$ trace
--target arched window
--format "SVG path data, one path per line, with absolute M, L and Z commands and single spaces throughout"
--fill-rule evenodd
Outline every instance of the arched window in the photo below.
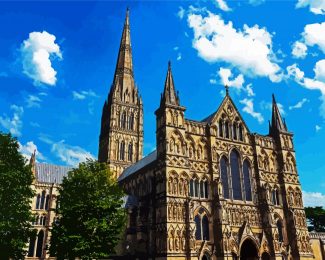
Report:
M 279 192 L 277 188 L 275 188 L 274 190 L 273 188 L 272 195 L 272 201 L 274 205 L 280 205 L 279 194 Z
M 190 188 L 189 186 L 190 196 L 193 197 L 194 195 L 194 182 L 191 178 L 190 183 Z
M 237 140 L 237 127 L 236 123 L 233 123 L 233 139 L 236 140 Z
M 203 233 L 202 231 L 203 240 L 209 240 L 209 221 L 207 216 L 205 214 L 202 219 L 202 225 Z
M 132 161 L 133 157 L 133 145 L 131 142 L 128 147 L 128 161 Z
M 204 198 L 204 183 L 202 180 L 200 183 L 200 198 Z
M 120 145 L 120 160 L 124 160 L 125 156 L 125 143 L 123 140 Z
M 121 116 L 121 124 L 120 125 L 122 129 L 125 129 L 126 127 L 126 113 L 124 110 Z
M 225 122 L 225 137 L 229 139 L 230 135 L 229 134 L 229 123 L 227 122 Z
M 243 164 L 243 169 L 244 185 L 245 191 L 246 201 L 252 201 L 251 183 L 250 172 L 250 164 L 246 159 Z
M 37 215 L 35 219 L 35 225 L 39 225 L 39 215 Z
M 48 195 L 46 196 L 45 205 L 45 209 L 48 210 L 49 208 L 49 202 L 50 196 Z
M 129 120 L 129 130 L 133 130 L 134 126 L 134 113 L 131 113 Z
M 43 190 L 42 193 L 40 205 L 40 209 L 44 209 L 45 197 L 46 192 Z
M 42 257 L 43 245 L 44 236 L 44 232 L 45 231 L 41 230 L 38 235 L 37 238 L 37 242 L 36 257 Z
M 34 255 L 35 246 L 35 242 L 36 238 L 32 236 L 31 236 L 29 240 L 29 246 L 28 253 L 28 257 L 33 257 Z
M 195 236 L 196 240 L 209 240 L 209 222 L 208 217 L 204 209 L 200 207 L 199 211 L 195 217 L 194 220 L 196 228 Z
M 221 180 L 222 181 L 223 191 L 223 197 L 227 199 L 229 198 L 229 189 L 228 176 L 228 172 L 227 161 L 226 157 L 223 156 L 220 161 Z
M 46 216 L 43 216 L 43 219 L 41 225 L 45 226 L 46 224 Z
M 243 141 L 243 129 L 241 123 L 239 126 L 239 140 L 242 141 Z
M 239 155 L 237 151 L 233 150 L 231 153 L 230 158 L 231 171 L 232 181 L 233 199 L 238 200 L 242 200 L 242 194 L 241 181 L 240 174 L 239 159 Z
M 223 137 L 223 123 L 221 119 L 219 122 L 219 137 Z
M 199 215 L 196 215 L 194 219 L 195 224 L 196 228 L 195 235 L 196 240 L 201 240 L 202 236 L 201 235 L 201 219 Z
M 199 182 L 198 180 L 195 180 L 195 190 L 194 188 L 195 193 L 195 197 L 199 197 L 199 187 L 200 189 L 199 185 L 200 187 Z
M 204 189 L 205 193 L 204 191 L 204 197 L 207 198 L 208 198 L 209 195 L 208 190 L 208 181 L 205 181 L 204 184 Z
M 40 194 L 38 194 L 36 200 L 36 209 L 39 209 L 40 207 Z
M 277 223 L 277 228 L 279 236 L 279 242 L 283 242 L 283 228 L 281 220 L 278 220 Z

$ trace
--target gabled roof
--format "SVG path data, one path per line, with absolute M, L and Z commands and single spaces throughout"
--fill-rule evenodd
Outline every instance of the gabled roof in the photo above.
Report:
M 36 169 L 36 179 L 38 182 L 47 183 L 61 184 L 64 177 L 68 175 L 68 172 L 72 170 L 74 168 L 66 166 L 61 166 L 43 163 L 36 163 L 35 167 Z
M 123 180 L 133 174 L 137 172 L 141 169 L 155 161 L 157 158 L 157 151 L 155 150 L 134 164 L 125 169 L 120 176 L 119 175 L 118 182 L 119 182 Z
M 246 129 L 250 132 L 249 129 L 241 115 L 234 102 L 230 96 L 228 90 L 226 86 L 226 94 L 218 108 L 215 112 L 211 114 L 207 117 L 202 120 L 201 122 L 205 122 L 211 124 L 218 115 L 222 112 L 222 108 L 223 108 L 227 101 L 229 101 L 234 108 L 238 116 L 244 125 Z

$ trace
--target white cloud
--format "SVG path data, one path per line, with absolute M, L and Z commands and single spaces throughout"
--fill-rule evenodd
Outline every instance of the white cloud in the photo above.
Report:
M 220 67 L 218 74 L 219 74 L 221 82 L 221 84 L 226 85 L 230 87 L 233 87 L 237 89 L 241 89 L 243 87 L 244 79 L 243 75 L 241 74 L 240 74 L 236 77 L 233 78 L 233 80 L 229 79 L 233 77 L 233 75 L 230 69 L 226 68 Z
M 221 9 L 221 10 L 226 12 L 231 11 L 231 8 L 229 8 L 225 0 L 215 0 L 215 3 L 217 7 Z
M 302 34 L 304 40 L 306 45 L 311 46 L 317 45 L 322 51 L 324 54 L 325 52 L 325 22 L 321 23 L 319 23 L 309 24 L 305 26 L 304 31 Z
M 56 75 L 57 73 L 52 66 L 51 60 L 55 57 L 62 59 L 62 56 L 59 45 L 55 43 L 56 37 L 53 35 L 45 31 L 41 32 L 31 32 L 28 39 L 23 42 L 20 49 L 22 57 L 23 73 L 29 77 L 34 80 L 35 85 L 42 83 L 50 85 L 55 85 L 57 80 Z
M 265 0 L 249 0 L 248 3 L 254 6 L 257 6 L 265 2 Z
M 216 85 L 217 84 L 217 80 L 215 79 L 211 79 L 209 80 L 210 84 Z
M 303 191 L 302 194 L 303 194 L 303 198 L 304 206 L 306 207 L 310 207 L 321 206 L 325 208 L 325 194 L 323 194 L 319 192 L 309 192 Z
M 177 14 L 177 16 L 181 19 L 183 19 L 185 14 L 185 9 L 181 6 L 180 5 L 179 10 Z
M 261 109 L 265 110 L 272 111 L 272 103 L 270 102 L 261 101 L 260 104 Z M 277 102 L 277 104 L 279 111 L 282 116 L 285 116 L 286 114 L 286 112 L 283 105 L 282 104 Z
M 66 144 L 64 140 L 60 141 L 52 144 L 51 152 L 55 154 L 56 156 L 60 158 L 61 161 L 66 163 L 68 165 L 73 166 L 77 166 L 80 162 L 85 162 L 87 158 L 92 159 L 94 159 L 94 156 L 89 152 L 78 146 L 72 146 L 68 144 Z
M 322 128 L 318 125 L 316 125 L 315 128 L 316 132 L 319 132 Z
M 24 111 L 23 107 L 15 105 L 11 105 L 11 107 L 10 107 L 13 112 L 13 114 L 12 118 L 8 117 L 5 113 L 4 116 L 0 116 L 0 125 L 5 129 L 9 131 L 12 135 L 16 136 L 20 136 L 21 134 L 21 129 L 23 124 L 22 121 L 21 117 L 22 117 Z
M 325 0 L 298 0 L 297 5 L 296 3 L 296 8 L 301 8 L 310 6 L 309 7 L 310 11 L 315 14 L 325 15 Z
M 38 96 L 32 95 L 28 95 L 28 96 L 25 100 L 27 104 L 27 107 L 40 107 L 40 102 L 42 101 Z
M 31 120 L 30 125 L 33 127 L 40 127 L 40 124 L 36 122 L 32 122 Z
M 29 160 L 31 156 L 34 152 L 35 150 L 36 154 L 36 159 L 39 160 L 43 161 L 47 159 L 43 156 L 43 154 L 39 152 L 37 147 L 34 143 L 33 141 L 30 141 L 25 144 L 27 145 L 24 145 L 19 142 L 19 152 L 28 160 Z
M 307 54 L 307 46 L 303 43 L 299 41 L 296 41 L 292 46 L 292 54 L 294 58 L 305 58 Z
M 181 60 L 182 58 L 182 54 L 180 53 L 178 53 L 177 57 L 177 61 Z
M 302 106 L 306 103 L 310 101 L 306 98 L 303 98 L 303 99 L 294 105 L 293 106 L 289 106 L 289 110 L 297 109 L 302 108 Z
M 87 98 L 88 97 L 98 97 L 96 93 L 92 90 L 87 90 L 89 91 L 82 91 L 78 92 L 76 91 L 72 91 L 73 99 L 76 100 L 83 100 Z
M 257 119 L 260 124 L 264 122 L 264 119 L 261 113 L 254 111 L 254 108 L 253 99 L 249 99 L 245 98 L 246 99 L 240 100 L 240 103 L 245 105 L 242 110 L 250 115 L 254 118 Z
M 252 83 L 248 84 L 245 88 L 245 92 L 246 91 L 248 96 L 250 97 L 255 96 L 255 93 L 253 92 Z
M 244 25 L 242 30 L 234 27 L 231 21 L 227 23 L 218 15 L 208 12 L 206 16 L 200 14 L 196 14 L 192 11 L 188 16 L 188 26 L 193 29 L 194 33 L 193 47 L 197 50 L 200 57 L 209 62 L 225 62 L 235 67 L 247 76 L 255 76 L 268 77 L 271 81 L 276 82 L 281 81 L 282 77 L 281 69 L 276 62 L 276 56 L 272 49 L 272 35 L 264 28 L 260 28 L 257 24 L 252 27 Z
M 315 64 L 314 71 L 314 78 L 305 77 L 305 73 L 295 64 L 292 65 L 287 67 L 287 71 L 288 75 L 287 77 L 293 79 L 297 83 L 307 89 L 312 90 L 316 90 L 320 91 L 321 95 L 320 99 L 322 103 L 320 107 L 320 112 L 321 116 L 325 118 L 325 59 L 319 61 Z

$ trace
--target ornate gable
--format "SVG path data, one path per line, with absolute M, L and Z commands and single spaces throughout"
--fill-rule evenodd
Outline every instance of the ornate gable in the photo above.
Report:
M 228 136 L 221 136 L 220 131 L 220 129 L 219 129 L 221 125 L 227 123 L 227 127 L 231 133 L 233 133 L 232 129 L 234 125 L 241 128 L 243 133 L 250 133 L 249 129 L 246 124 L 233 101 L 229 95 L 228 90 L 227 93 L 216 112 L 212 114 L 208 117 L 203 120 L 202 121 L 206 122 L 212 125 L 215 125 L 219 130 L 219 137 L 222 137 L 231 138 L 231 136 L 227 137 Z M 239 141 L 239 132 L 237 131 L 235 137 L 234 135 L 232 139 L 238 139 Z M 224 134 L 227 135 L 229 134 Z

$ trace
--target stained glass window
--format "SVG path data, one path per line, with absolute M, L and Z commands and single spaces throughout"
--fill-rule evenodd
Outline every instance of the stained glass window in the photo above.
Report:
M 243 165 L 243 169 L 244 183 L 245 191 L 246 201 L 252 201 L 251 183 L 250 174 L 250 165 L 248 161 L 246 160 L 245 160 Z
M 204 240 L 209 240 L 209 223 L 208 218 L 205 214 L 202 219 L 202 225 L 203 233 L 202 231 L 203 239 Z
M 201 240 L 202 236 L 201 238 L 201 219 L 199 215 L 196 215 L 194 219 L 195 225 L 196 225 L 196 229 L 195 236 L 196 240 Z
M 237 153 L 234 149 L 231 153 L 230 158 L 231 171 L 232 181 L 233 199 L 238 200 L 242 200 L 241 177 L 240 179 L 239 157 L 238 152 Z
M 223 189 L 223 194 L 224 198 L 228 199 L 229 197 L 229 189 L 228 176 L 228 172 L 227 161 L 226 157 L 222 157 L 220 161 L 221 178 Z

